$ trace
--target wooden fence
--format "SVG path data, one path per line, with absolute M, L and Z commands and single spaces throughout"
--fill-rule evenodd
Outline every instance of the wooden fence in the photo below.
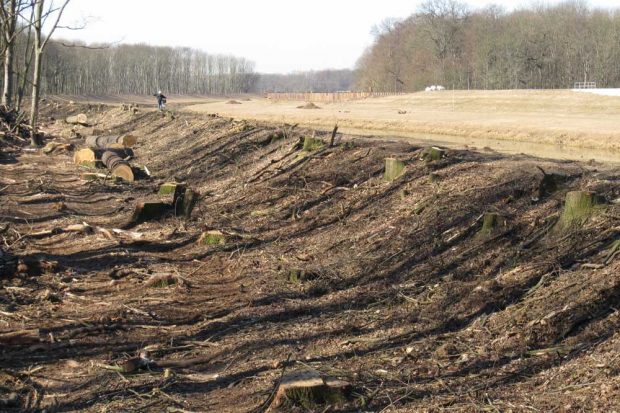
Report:
M 405 94 L 403 93 L 381 92 L 335 92 L 331 93 L 267 93 L 267 98 L 274 101 L 294 101 L 317 102 L 330 102 L 330 103 L 364 99 L 368 98 L 398 95 Z

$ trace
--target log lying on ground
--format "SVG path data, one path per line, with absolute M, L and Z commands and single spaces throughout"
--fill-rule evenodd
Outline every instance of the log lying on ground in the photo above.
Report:
M 85 142 L 86 145 L 91 148 L 105 149 L 113 147 L 131 147 L 135 145 L 138 139 L 132 135 L 126 134 L 124 135 L 118 135 L 96 136 L 90 136 L 86 137 Z
M 3 345 L 19 345 L 37 343 L 40 341 L 40 331 L 37 329 L 31 329 L 29 330 L 21 330 L 4 333 L 0 333 L 0 343 Z
M 313 410 L 320 406 L 343 406 L 347 401 L 347 395 L 351 389 L 350 384 L 344 381 L 328 378 L 323 378 L 318 371 L 311 369 L 289 372 L 283 376 L 273 400 L 266 412 L 289 411 L 295 407 L 309 410 Z M 325 409 L 318 409 L 319 412 Z
M 603 203 L 603 199 L 595 194 L 594 192 L 584 191 L 571 191 L 566 194 L 564 209 L 557 224 L 556 225 L 555 230 L 562 230 L 581 225 L 594 211 L 595 207 Z
M 66 117 L 66 122 L 72 124 L 77 124 L 85 126 L 88 126 L 88 118 L 86 114 L 81 113 L 81 114 Z
M 134 175 L 131 167 L 127 161 L 119 156 L 116 152 L 112 151 L 106 151 L 101 155 L 101 160 L 106 167 L 111 171 L 112 175 L 119 177 L 129 182 L 134 182 Z
M 405 165 L 403 162 L 395 158 L 385 158 L 385 168 L 384 179 L 389 182 L 393 181 L 404 173 Z

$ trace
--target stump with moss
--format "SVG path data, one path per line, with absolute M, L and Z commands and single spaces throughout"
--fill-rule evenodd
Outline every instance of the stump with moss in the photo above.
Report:
M 496 213 L 484 213 L 482 227 L 478 233 L 479 236 L 490 236 L 500 228 L 506 226 L 506 218 Z
M 436 147 L 428 147 L 423 150 L 422 151 L 420 155 L 421 159 L 427 162 L 439 161 L 445 157 L 446 157 L 446 151 L 440 148 Z
M 207 231 L 202 234 L 198 240 L 198 244 L 203 245 L 213 246 L 218 245 L 222 245 L 226 244 L 226 237 L 221 231 L 215 230 L 210 230 L 212 231 Z
M 385 158 L 385 168 L 384 179 L 389 182 L 393 181 L 399 177 L 404 173 L 405 167 L 405 163 L 395 158 Z
M 319 138 L 311 137 L 307 136 L 304 139 L 302 151 L 311 152 L 321 149 L 324 145 L 323 141 Z
M 603 200 L 593 192 L 585 191 L 571 191 L 566 194 L 565 202 L 563 211 L 555 228 L 557 230 L 562 230 L 581 225 L 585 222 L 594 211 L 597 206 L 602 204 Z

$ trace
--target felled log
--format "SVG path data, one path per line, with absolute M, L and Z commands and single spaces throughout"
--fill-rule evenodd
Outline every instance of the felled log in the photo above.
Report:
M 88 126 L 88 118 L 86 114 L 81 113 L 77 115 L 69 116 L 66 118 L 66 122 L 70 124 L 77 124 L 85 126 Z
M 80 179 L 87 181 L 109 180 L 117 181 L 115 180 L 121 180 L 121 178 L 114 176 L 110 176 L 106 174 L 98 173 L 85 172 L 80 175 Z
M 112 151 L 107 151 L 102 154 L 101 159 L 104 165 L 111 171 L 112 175 L 119 177 L 127 181 L 132 182 L 134 181 L 134 175 L 131 167 L 127 161 L 119 156 L 116 152 Z
M 347 401 L 347 395 L 351 389 L 350 384 L 344 381 L 330 378 L 323 378 L 318 371 L 311 369 L 305 369 L 307 370 L 295 371 L 285 374 L 282 378 L 272 402 L 266 412 L 289 411 L 295 407 L 310 410 L 315 410 L 318 406 L 323 406 L 319 411 L 323 410 L 324 406 L 328 405 L 335 406 L 343 406 Z
M 13 331 L 5 333 L 0 333 L 0 342 L 4 345 L 14 345 L 38 343 L 40 340 L 40 331 L 37 329 L 31 329 L 27 330 L 23 330 Z
M 385 168 L 384 179 L 390 182 L 394 180 L 400 176 L 404 173 L 405 165 L 403 162 L 395 158 L 385 158 Z
M 54 152 L 69 151 L 73 150 L 74 147 L 73 144 L 68 143 L 56 142 L 49 142 L 42 150 L 42 152 L 46 154 L 50 154 Z
M 138 139 L 132 135 L 126 134 L 124 135 L 118 135 L 96 136 L 90 136 L 86 137 L 85 142 L 86 145 L 91 148 L 106 149 L 116 147 L 131 147 L 135 145 Z

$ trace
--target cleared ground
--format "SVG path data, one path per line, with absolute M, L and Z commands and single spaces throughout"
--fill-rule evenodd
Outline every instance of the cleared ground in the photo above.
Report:
M 288 406 L 285 412 L 564 411 L 615 411 L 620 390 L 620 172 L 610 166 L 456 150 L 433 162 L 421 161 L 422 147 L 406 143 L 346 138 L 336 146 L 303 151 L 299 139 L 314 133 L 310 130 L 181 112 L 174 116 L 142 111 L 135 114 L 116 108 L 48 104 L 42 116 L 46 131 L 55 141 L 83 145 L 82 137 L 60 138 L 70 126 L 52 119 L 85 111 L 95 128 L 117 134 L 130 132 L 139 137 L 133 165 L 146 165 L 153 175 L 130 183 L 82 180 L 70 152 L 34 153 L 6 144 L 0 153 L 0 259 L 12 255 L 21 261 L 17 274 L 0 274 L 0 411 L 103 412 L 264 412 L 283 372 L 311 368 L 349 382 L 353 389 L 344 405 Z M 170 215 L 127 228 L 137 201 L 154 197 L 160 183 L 176 179 L 201 192 L 200 199 L 190 220 Z M 600 204 L 588 215 L 566 226 L 560 224 L 566 193 L 579 190 L 597 193 Z M 390 183 L 383 179 L 385 157 L 396 156 L 407 165 L 403 175 Z M 150 367 L 130 372 L 113 371 L 146 350 Z M 219 230 L 226 240 L 211 245 L 198 241 L 204 230 Z M 81 233 L 54 230 L 85 222 L 103 230 Z M 496 222 L 483 231 L 484 213 L 495 212 Z M 177 282 L 152 283 L 153 277 L 169 275 Z M 30 331 L 24 337 L 11 336 L 17 329 Z M 94 129 L 76 127 L 85 136 Z M 552 185 L 544 177 L 553 173 Z

